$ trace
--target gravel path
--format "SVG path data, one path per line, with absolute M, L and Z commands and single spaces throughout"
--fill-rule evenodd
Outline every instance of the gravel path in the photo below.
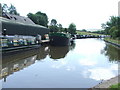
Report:
M 117 79 L 120 79 L 120 75 L 115 77 L 114 77 L 108 80 L 104 81 L 101 83 L 100 83 L 92 88 L 92 90 L 97 90 L 97 88 L 108 88 L 112 85 L 115 84 L 120 83 L 120 80 Z

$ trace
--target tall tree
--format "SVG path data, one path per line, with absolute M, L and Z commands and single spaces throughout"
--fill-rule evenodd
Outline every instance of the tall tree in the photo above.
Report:
M 15 15 L 19 15 L 19 14 L 16 9 L 16 7 L 11 4 L 11 5 L 8 10 L 9 10 L 9 13 Z
M 9 6 L 8 8 L 7 4 L 3 4 L 2 7 L 2 12 L 5 13 L 9 13 L 15 15 L 20 15 L 17 11 L 15 6 L 11 4 L 10 8 Z
M 56 19 L 52 19 L 51 22 L 51 26 L 56 26 L 57 24 L 57 20 Z
M 27 16 L 36 24 L 42 25 L 43 26 L 48 27 L 47 23 L 48 25 L 48 18 L 46 14 L 39 11 L 38 12 L 34 14 L 32 13 L 28 13 Z
M 76 25 L 73 23 L 72 22 L 69 26 L 68 31 L 70 34 L 76 34 Z
M 50 32 L 58 32 L 59 31 L 59 27 L 57 25 L 57 20 L 56 19 L 52 19 L 49 27 L 50 28 Z
M 111 16 L 109 20 L 110 21 L 105 22 L 107 23 L 103 25 L 103 24 L 101 25 L 105 27 L 104 28 L 107 35 L 108 34 L 112 36 L 113 38 L 117 38 L 120 39 L 120 17 L 112 16 Z
M 9 6 L 8 8 L 7 4 L 3 4 L 2 7 L 2 12 L 4 13 L 8 13 Z
M 59 32 L 63 32 L 64 31 L 62 25 L 63 24 L 58 24 Z

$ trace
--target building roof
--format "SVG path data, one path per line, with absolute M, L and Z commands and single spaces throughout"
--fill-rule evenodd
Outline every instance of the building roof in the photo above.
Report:
M 47 28 L 41 25 L 35 24 L 30 18 L 22 16 L 15 15 L 7 13 L 3 13 L 3 17 L 1 18 L 0 16 L 0 22 L 2 20 L 4 22 L 15 23 L 27 25 L 38 27 L 45 28 Z
M 33 21 L 28 18 L 20 16 L 8 14 L 4 14 L 3 17 L 0 17 L 0 22 L 2 22 L 2 30 L 3 32 L 5 28 L 6 30 L 6 35 L 23 35 L 32 36 L 36 36 L 38 34 L 42 36 L 44 36 L 44 34 L 49 33 L 50 30 L 46 27 L 39 25 L 35 24 Z
M 32 20 L 26 17 L 15 15 L 7 13 L 3 13 L 3 17 L 4 17 L 12 21 L 14 21 L 26 24 L 35 24 Z

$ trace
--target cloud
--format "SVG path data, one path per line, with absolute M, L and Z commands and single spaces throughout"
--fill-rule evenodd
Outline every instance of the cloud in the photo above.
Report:
M 78 62 L 82 65 L 91 66 L 93 66 L 97 64 L 97 61 L 86 58 L 82 59 Z

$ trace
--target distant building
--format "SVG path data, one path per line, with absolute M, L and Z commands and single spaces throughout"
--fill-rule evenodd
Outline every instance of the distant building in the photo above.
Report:
M 6 13 L 3 13 L 3 17 L 0 17 L 0 21 L 2 21 L 2 31 L 3 33 L 5 29 L 6 31 L 6 35 L 21 35 L 34 36 L 38 35 L 38 34 L 42 36 L 42 37 L 46 34 L 48 34 L 50 30 L 47 28 L 43 26 L 35 24 L 32 20 L 26 17 L 19 16 Z

